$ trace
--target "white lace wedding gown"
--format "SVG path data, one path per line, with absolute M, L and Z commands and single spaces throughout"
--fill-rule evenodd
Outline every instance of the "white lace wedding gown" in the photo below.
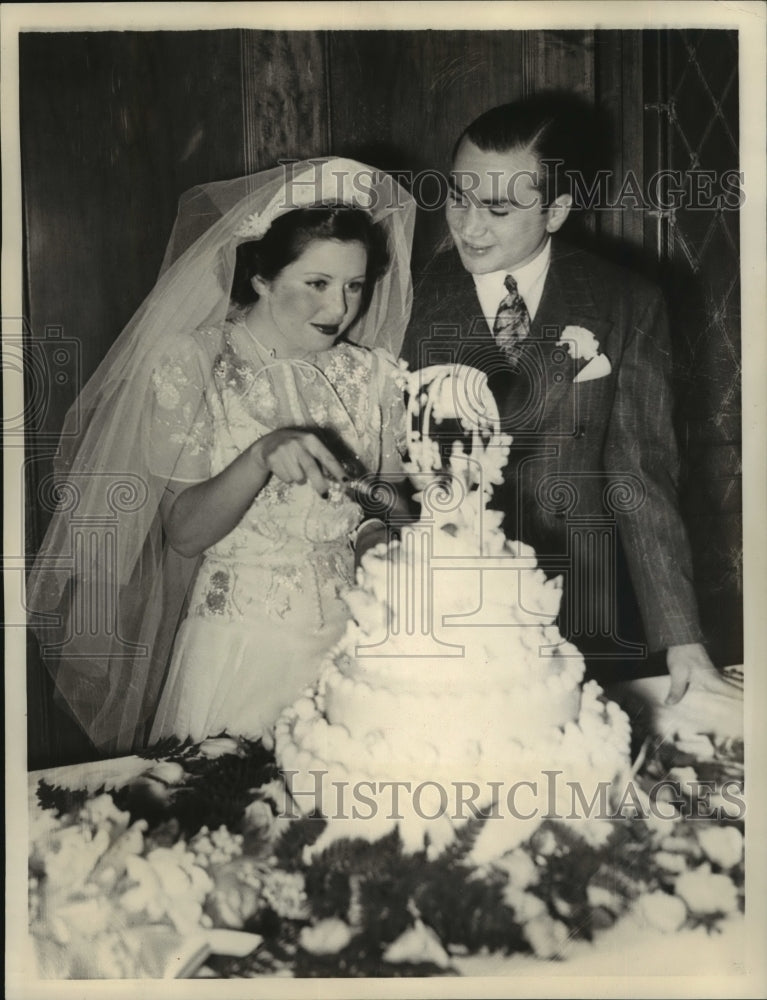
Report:
M 197 740 L 224 732 L 256 738 L 266 734 L 280 713 L 317 675 L 322 658 L 341 636 L 349 613 L 339 595 L 353 580 L 353 554 L 349 535 L 361 520 L 361 508 L 344 494 L 321 498 L 309 484 L 288 485 L 272 476 L 235 529 L 204 553 L 189 599 L 187 616 L 179 628 L 165 685 L 150 734 L 150 744 L 170 735 Z M 298 362 L 270 361 L 242 325 L 228 323 L 222 331 L 201 331 L 196 338 L 199 350 L 184 357 L 170 357 L 154 372 L 155 448 L 185 438 L 174 479 L 191 483 L 216 475 L 252 442 L 277 427 L 316 426 L 336 435 L 370 472 L 399 469 L 399 450 L 404 432 L 404 412 L 394 359 L 386 352 L 342 344 Z

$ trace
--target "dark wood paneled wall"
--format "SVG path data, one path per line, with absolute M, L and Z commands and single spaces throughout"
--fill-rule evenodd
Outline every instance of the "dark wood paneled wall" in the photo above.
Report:
M 630 155 L 623 147 L 623 123 L 636 123 L 631 138 L 635 150 L 641 150 L 641 102 L 631 109 L 620 105 L 621 91 L 632 72 L 641 83 L 641 59 L 635 59 L 619 70 L 626 57 L 616 32 L 570 31 L 441 31 L 412 33 L 384 32 L 331 32 L 328 47 L 329 89 L 333 151 L 395 171 L 402 170 L 417 176 L 437 170 L 448 173 L 454 142 L 464 127 L 485 110 L 541 89 L 568 89 L 596 101 L 601 83 L 603 105 L 621 127 L 613 167 L 617 168 Z M 424 210 L 419 217 L 414 252 L 415 268 L 446 235 L 443 212 Z M 625 234 L 623 212 L 606 212 L 590 228 L 598 228 L 610 218 L 607 231 L 641 240 L 641 229 Z M 422 176 L 413 192 L 426 207 L 436 201 L 437 185 Z M 610 34 L 611 40 L 596 44 L 598 34 Z M 639 44 L 640 33 L 633 33 L 635 47 Z
M 618 179 L 631 169 L 639 176 L 657 164 L 657 150 L 647 150 L 648 134 L 657 127 L 644 108 L 669 58 L 669 32 L 659 44 L 640 31 L 374 31 L 290 32 L 225 30 L 218 31 L 25 34 L 20 39 L 22 136 L 28 313 L 32 341 L 41 342 L 52 327 L 80 344 L 81 370 L 52 394 L 29 438 L 29 549 L 34 551 L 43 527 L 34 498 L 37 481 L 49 470 L 51 454 L 39 445 L 39 432 L 55 433 L 78 388 L 96 366 L 155 281 L 181 192 L 200 182 L 237 176 L 273 166 L 281 159 L 333 154 L 352 156 L 393 171 L 418 172 L 446 169 L 457 133 L 481 111 L 527 93 L 553 88 L 573 90 L 597 102 L 615 135 L 609 166 Z M 84 750 L 55 713 L 33 649 L 30 654 L 30 760 L 35 767 L 76 758 Z M 657 222 L 640 209 L 618 208 L 597 212 L 590 222 L 590 235 L 604 245 L 645 254 L 643 264 L 658 262 Z M 423 211 L 417 232 L 416 267 L 445 232 L 441 211 Z M 708 256 L 697 274 L 698 307 L 704 319 L 718 280 L 716 262 Z M 695 379 L 722 362 L 722 351 L 698 351 Z M 688 441 L 720 440 L 709 425 L 693 427 L 693 416 L 684 427 Z M 737 620 L 739 595 L 730 587 L 732 611 Z M 723 660 L 732 659 L 732 643 L 719 649 Z M 435 189 L 425 184 L 416 194 L 433 198 Z M 718 572 L 719 563 L 701 567 L 702 574 Z M 700 59 L 715 60 L 716 45 Z M 736 535 L 730 518 L 728 539 Z
M 646 229 L 647 247 L 658 255 L 660 276 L 666 292 L 674 340 L 679 439 L 685 466 L 683 505 L 693 550 L 702 622 L 712 654 L 721 664 L 743 661 L 742 607 L 743 595 L 742 555 L 741 430 L 741 342 L 739 214 L 709 196 L 721 194 L 720 179 L 739 169 L 738 37 L 735 31 L 680 30 L 646 33 L 646 174 L 667 168 L 685 177 L 713 178 L 710 193 L 703 183 L 701 197 L 650 217 Z

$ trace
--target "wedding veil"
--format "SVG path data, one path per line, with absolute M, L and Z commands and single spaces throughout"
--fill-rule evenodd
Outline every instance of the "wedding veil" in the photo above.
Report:
M 110 350 L 66 417 L 54 476 L 41 486 L 41 503 L 49 504 L 53 514 L 27 583 L 29 622 L 60 695 L 95 745 L 105 754 L 123 753 L 142 746 L 143 730 L 155 708 L 186 595 L 198 561 L 181 557 L 165 543 L 158 507 L 185 441 L 164 443 L 161 460 L 151 450 L 152 378 L 161 356 L 191 348 L 197 328 L 221 325 L 229 311 L 237 244 L 262 236 L 277 216 L 300 206 L 344 203 L 364 208 L 386 232 L 393 263 L 375 287 L 369 308 L 346 336 L 355 343 L 399 353 L 411 309 L 410 252 L 415 216 L 415 201 L 389 175 L 354 161 L 335 158 L 288 163 L 256 175 L 199 186 L 184 194 L 157 283 Z M 201 391 L 196 402 L 186 401 L 185 414 L 190 433 L 203 401 Z

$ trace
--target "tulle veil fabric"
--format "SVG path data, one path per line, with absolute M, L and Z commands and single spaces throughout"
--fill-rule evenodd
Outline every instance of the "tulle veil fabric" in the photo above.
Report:
M 158 509 L 184 445 L 183 434 L 152 449 L 153 376 L 161 356 L 192 348 L 197 329 L 220 325 L 228 316 L 237 244 L 261 236 L 276 216 L 299 206 L 342 202 L 365 208 L 386 231 L 393 262 L 374 290 L 369 309 L 346 335 L 354 343 L 399 353 L 411 308 L 410 253 L 415 216 L 414 199 L 387 174 L 356 161 L 330 158 L 284 164 L 256 175 L 196 187 L 181 197 L 178 215 L 157 283 L 110 350 L 65 419 L 54 479 L 46 493 L 54 513 L 27 582 L 29 623 L 39 640 L 42 656 L 66 705 L 101 753 L 114 755 L 141 748 L 157 703 L 169 656 L 198 560 L 181 557 L 165 543 Z M 205 399 L 192 395 L 184 410 L 190 433 Z

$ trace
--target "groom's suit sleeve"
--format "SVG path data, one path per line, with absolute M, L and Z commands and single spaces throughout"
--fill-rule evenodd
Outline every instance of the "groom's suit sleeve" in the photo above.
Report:
M 692 577 L 692 562 L 686 530 L 680 512 L 678 496 L 679 457 L 673 427 L 673 401 L 671 379 L 671 349 L 665 307 L 659 292 L 653 288 L 638 299 L 634 322 L 627 331 L 619 366 L 617 386 L 605 440 L 604 455 L 605 472 L 616 482 L 621 482 L 621 473 L 630 472 L 640 480 L 645 493 L 635 512 L 616 515 L 651 653 L 676 645 L 702 641 Z

